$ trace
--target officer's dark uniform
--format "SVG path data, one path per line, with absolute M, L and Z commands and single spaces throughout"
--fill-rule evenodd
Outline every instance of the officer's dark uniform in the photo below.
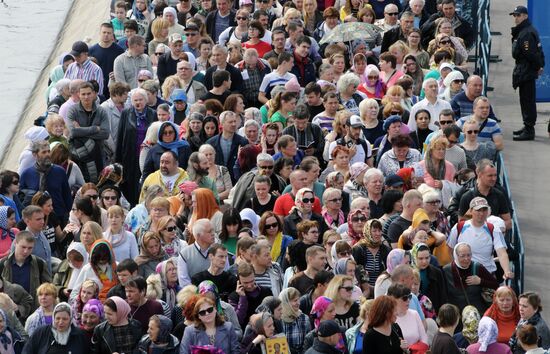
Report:
M 516 132 L 518 136 L 513 140 L 531 140 L 534 138 L 535 126 L 537 116 L 536 105 L 536 93 L 535 82 L 538 77 L 538 70 L 545 66 L 544 55 L 538 33 L 529 20 L 526 19 L 518 25 L 512 28 L 512 55 L 516 62 L 513 73 L 513 89 L 519 88 L 520 105 L 523 119 L 524 127 L 521 131 Z

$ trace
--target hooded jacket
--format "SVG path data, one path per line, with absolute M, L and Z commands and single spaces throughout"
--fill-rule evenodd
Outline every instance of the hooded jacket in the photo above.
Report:
M 68 288 L 68 289 L 72 289 L 73 286 L 77 284 L 76 280 L 77 280 L 80 273 L 84 266 L 84 265 L 88 264 L 88 253 L 86 250 L 84 245 L 80 242 L 72 242 L 69 246 L 66 253 L 67 254 L 67 258 L 63 260 L 59 266 L 57 271 L 53 278 L 53 284 L 57 287 L 58 291 L 58 295 L 63 301 L 68 300 L 63 291 Z M 75 269 L 74 265 L 70 263 L 68 256 L 71 251 L 75 251 L 79 253 L 83 258 L 83 266 L 79 269 Z M 74 284 L 69 284 L 71 279 L 74 277 Z

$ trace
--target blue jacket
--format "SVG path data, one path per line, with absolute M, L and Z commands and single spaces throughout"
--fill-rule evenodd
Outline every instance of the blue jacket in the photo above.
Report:
M 231 322 L 226 322 L 222 325 L 217 327 L 216 330 L 214 346 L 219 349 L 221 349 L 226 354 L 240 354 L 240 345 L 238 341 L 236 333 Z M 186 327 L 180 346 L 179 354 L 187 354 L 191 352 L 191 346 L 200 346 L 209 345 L 210 341 L 209 337 L 204 330 L 199 329 L 192 325 L 187 327 Z
M 52 198 L 54 212 L 63 220 L 66 220 L 72 207 L 72 201 L 71 190 L 68 183 L 68 178 L 64 169 L 57 165 L 53 165 L 47 176 L 46 189 Z M 20 177 L 20 189 L 25 195 L 23 205 L 29 205 L 32 198 L 39 189 L 40 179 L 39 174 L 34 166 L 23 171 Z

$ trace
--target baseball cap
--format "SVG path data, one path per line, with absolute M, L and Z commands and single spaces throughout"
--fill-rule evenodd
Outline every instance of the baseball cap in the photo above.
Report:
M 347 121 L 347 125 L 354 128 L 361 127 L 363 126 L 363 123 L 360 117 L 356 115 L 353 115 L 349 117 Z
M 469 205 L 470 209 L 477 210 L 484 208 L 488 208 L 490 207 L 486 199 L 482 197 L 476 197 L 472 199 Z
M 528 11 L 526 7 L 524 6 L 516 6 L 513 12 L 509 13 L 509 15 L 522 14 L 528 14 Z
M 338 333 L 341 333 L 340 327 L 336 321 L 332 320 L 325 320 L 320 323 L 318 328 L 317 331 L 318 336 L 326 338 Z
M 72 45 L 72 49 L 70 53 L 71 55 L 76 56 L 77 56 L 83 53 L 88 53 L 89 51 L 88 45 L 85 42 L 81 41 L 77 41 Z
M 199 31 L 199 27 L 196 24 L 192 23 L 187 23 L 184 31 L 187 32 Z
M 173 102 L 176 101 L 187 101 L 187 96 L 184 89 L 175 89 L 170 97 Z
M 173 34 L 169 36 L 169 43 L 174 43 L 179 41 L 183 42 L 183 40 L 181 34 L 177 33 L 173 33 Z
M 404 182 L 403 178 L 401 176 L 394 174 L 390 174 L 385 178 L 384 183 L 386 186 L 393 187 L 398 187 L 403 186 Z

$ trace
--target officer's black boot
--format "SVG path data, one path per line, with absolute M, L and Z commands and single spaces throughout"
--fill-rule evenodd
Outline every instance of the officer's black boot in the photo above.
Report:
M 522 127 L 521 129 L 514 131 L 513 130 L 513 135 L 516 136 L 516 135 L 520 135 L 525 131 L 525 127 Z
M 534 127 L 529 126 L 525 126 L 524 129 L 524 130 L 520 135 L 516 136 L 513 137 L 513 140 L 516 141 L 529 141 L 534 140 L 535 136 L 535 131 Z

